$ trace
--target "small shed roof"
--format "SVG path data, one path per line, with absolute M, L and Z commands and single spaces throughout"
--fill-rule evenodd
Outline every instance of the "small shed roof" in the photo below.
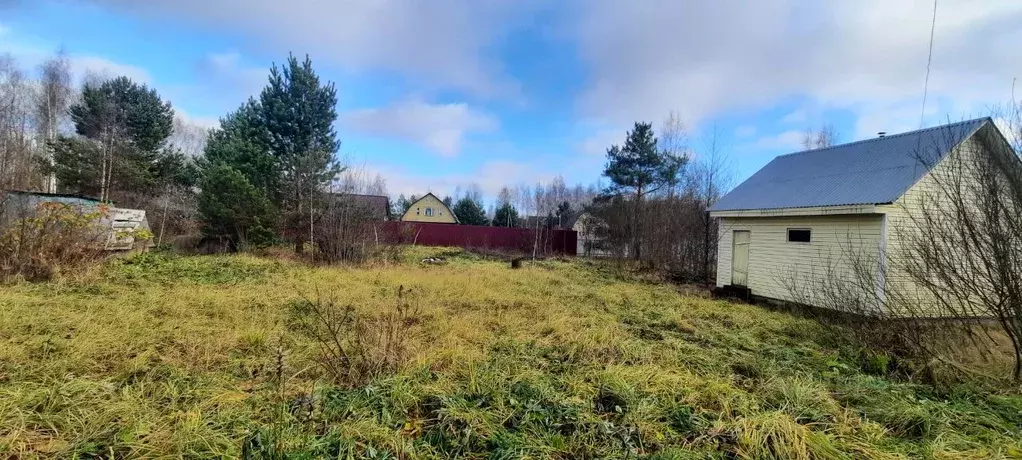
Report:
M 6 192 L 9 197 L 19 197 L 23 199 L 29 200 L 33 203 L 40 202 L 57 202 L 74 205 L 97 205 L 102 202 L 97 198 L 82 195 L 59 193 L 50 193 L 34 191 L 12 190 Z
M 993 121 L 987 117 L 899 134 L 880 137 L 819 149 L 788 154 L 777 157 L 709 208 L 710 212 L 892 203 L 928 172 L 928 168 L 986 124 Z M 920 161 L 922 157 L 932 161 Z

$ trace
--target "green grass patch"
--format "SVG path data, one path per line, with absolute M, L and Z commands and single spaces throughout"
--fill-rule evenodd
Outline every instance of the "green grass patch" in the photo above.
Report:
M 506 261 L 455 250 L 410 247 L 400 261 L 362 267 L 313 267 L 244 255 L 187 257 L 151 253 L 112 263 L 91 278 L 7 286 L 0 293 L 0 457 L 313 458 L 805 458 L 1011 458 L 1022 454 L 1022 397 L 964 386 L 945 391 L 896 380 L 888 357 L 840 348 L 824 329 L 809 321 L 755 307 L 682 295 L 671 286 L 636 280 L 588 262 L 541 261 L 511 271 Z M 397 368 L 358 385 L 336 386 L 322 365 L 322 346 L 294 323 L 300 298 L 329 298 L 369 319 L 393 310 L 399 285 L 417 312 L 406 327 L 410 358 Z M 444 264 L 421 264 L 421 258 L 443 256 Z

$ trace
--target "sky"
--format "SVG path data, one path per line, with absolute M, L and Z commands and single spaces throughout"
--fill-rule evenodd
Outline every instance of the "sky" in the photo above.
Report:
M 32 68 L 62 46 L 79 78 L 88 72 L 127 76 L 152 86 L 190 123 L 210 127 L 265 85 L 269 67 L 293 54 L 310 57 L 321 78 L 337 84 L 339 156 L 359 172 L 385 177 L 389 194 L 447 193 L 474 183 L 492 198 L 502 185 L 546 181 L 560 174 L 568 184 L 600 181 L 607 147 L 623 141 L 634 121 L 648 121 L 656 127 L 673 111 L 686 125 L 688 145 L 697 159 L 713 138 L 730 159 L 737 180 L 744 179 L 778 155 L 800 150 L 802 132 L 832 124 L 841 143 L 988 114 L 992 108 L 1011 100 L 1014 78 L 1022 75 L 1018 46 L 1022 41 L 1022 3 L 1015 0 L 941 0 L 937 10 L 925 112 L 923 102 L 934 3 L 908 0 L 761 1 L 597 0 L 287 0 L 0 0 L 0 54 L 9 53 L 25 68 Z

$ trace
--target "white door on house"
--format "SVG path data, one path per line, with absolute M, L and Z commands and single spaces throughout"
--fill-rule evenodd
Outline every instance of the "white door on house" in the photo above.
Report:
M 747 286 L 748 278 L 749 253 L 750 241 L 750 231 L 744 230 L 734 230 L 733 235 L 732 268 L 732 279 L 731 284 L 738 286 Z

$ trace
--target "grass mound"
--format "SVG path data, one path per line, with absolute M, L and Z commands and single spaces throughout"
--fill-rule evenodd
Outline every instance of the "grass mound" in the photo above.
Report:
M 886 364 L 840 348 L 815 323 L 755 307 L 686 296 L 670 286 L 637 281 L 586 263 L 542 261 L 511 271 L 506 261 L 445 249 L 411 248 L 401 262 L 365 267 L 310 267 L 247 256 L 184 257 L 146 255 L 110 265 L 93 279 L 47 284 L 17 284 L 0 291 L 0 456 L 27 458 L 74 457 L 523 458 L 1009 458 L 1022 454 L 1022 397 L 961 388 L 947 393 L 887 378 Z M 400 317 L 408 355 L 391 370 L 355 384 L 339 386 L 322 365 L 323 345 L 295 325 L 296 305 L 305 298 L 328 297 L 372 324 L 393 308 L 401 285 L 415 318 Z M 422 264 L 421 259 L 440 256 L 444 264 Z

